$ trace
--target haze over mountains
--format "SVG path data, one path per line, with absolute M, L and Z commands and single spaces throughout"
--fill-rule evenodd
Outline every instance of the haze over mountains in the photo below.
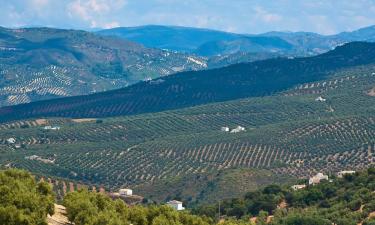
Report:
M 345 32 L 334 35 L 324 35 L 308 32 L 269 32 L 257 35 L 251 34 L 238 34 L 212 30 L 205 29 L 170 26 L 163 26 L 149 25 L 151 26 L 133 27 L 123 27 L 104 30 L 97 32 L 104 35 L 111 35 L 121 37 L 144 45 L 148 47 L 166 49 L 191 53 L 204 56 L 224 55 L 233 54 L 239 52 L 267 52 L 274 53 L 276 52 L 285 54 L 312 55 L 324 52 L 331 49 L 336 46 L 351 41 L 374 41 L 375 30 L 374 26 L 364 28 L 351 32 Z

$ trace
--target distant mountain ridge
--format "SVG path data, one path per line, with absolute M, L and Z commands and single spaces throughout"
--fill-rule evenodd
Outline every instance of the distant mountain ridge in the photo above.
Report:
M 87 94 L 124 87 L 146 79 L 155 78 L 186 70 L 198 70 L 206 68 L 206 59 L 194 56 L 156 49 L 147 48 L 139 44 L 117 38 L 100 36 L 86 31 L 54 29 L 50 28 L 30 28 L 14 29 L 0 28 L 0 106 L 24 103 L 51 98 Z
M 238 64 L 219 69 L 202 71 L 180 73 L 160 79 L 136 84 L 126 88 L 92 95 L 72 97 L 38 102 L 10 107 L 4 107 L 0 109 L 0 121 L 49 116 L 66 117 L 104 117 L 137 114 L 174 109 L 197 105 L 249 97 L 270 95 L 302 83 L 311 82 L 324 79 L 331 72 L 349 67 L 366 65 L 375 63 L 375 43 L 353 42 L 337 48 L 324 54 L 312 57 L 291 59 L 281 58 L 267 60 L 244 64 Z
M 268 52 L 273 53 L 278 52 L 283 55 L 290 54 L 304 56 L 320 54 L 346 42 L 357 41 L 375 41 L 375 26 L 366 27 L 352 32 L 344 32 L 334 35 L 324 35 L 308 32 L 269 32 L 257 35 L 249 34 L 238 34 L 214 30 L 195 28 L 171 26 L 148 25 L 150 26 L 132 27 L 122 27 L 104 30 L 98 32 L 99 34 L 116 36 L 142 44 L 148 47 L 161 48 L 191 53 L 204 56 L 225 55 L 231 54 L 239 52 L 262 53 Z

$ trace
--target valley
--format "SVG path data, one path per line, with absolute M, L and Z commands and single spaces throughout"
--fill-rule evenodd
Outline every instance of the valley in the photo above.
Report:
M 375 1 L 328 0 L 324 1 L 243 1 L 101 0 L 30 0 L 0 1 L 0 225 L 375 225 Z

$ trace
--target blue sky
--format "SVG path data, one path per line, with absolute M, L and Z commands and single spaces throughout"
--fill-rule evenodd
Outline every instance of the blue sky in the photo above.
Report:
M 273 30 L 282 31 L 310 31 L 325 34 L 331 34 L 343 31 L 349 31 L 375 24 L 375 0 L 0 0 L 0 26 L 11 27 L 40 26 L 80 29 L 89 29 L 110 28 L 120 26 L 134 26 L 152 24 L 175 25 L 208 28 L 240 33 L 260 33 Z

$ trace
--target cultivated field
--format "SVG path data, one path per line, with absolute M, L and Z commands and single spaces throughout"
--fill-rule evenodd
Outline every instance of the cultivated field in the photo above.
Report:
M 369 66 L 344 71 L 333 74 L 326 80 L 300 85 L 274 96 L 250 98 L 171 111 L 133 116 L 98 119 L 73 120 L 66 118 L 49 118 L 45 120 L 25 120 L 0 124 L 0 165 L 24 168 L 37 173 L 74 180 L 90 184 L 103 185 L 110 189 L 128 186 L 142 189 L 144 185 L 194 174 L 209 174 L 236 168 L 249 168 L 267 170 L 275 174 L 286 176 L 305 177 L 319 171 L 330 173 L 344 169 L 358 169 L 367 167 L 374 163 L 375 145 L 375 98 L 367 94 L 375 82 L 375 67 Z M 221 131 L 221 127 L 235 128 L 239 126 L 245 127 L 245 131 L 234 133 Z M 60 130 L 46 130 L 45 125 L 58 126 Z M 16 138 L 16 143 L 12 144 L 8 143 L 8 138 Z M 316 100 L 320 95 L 325 101 Z

